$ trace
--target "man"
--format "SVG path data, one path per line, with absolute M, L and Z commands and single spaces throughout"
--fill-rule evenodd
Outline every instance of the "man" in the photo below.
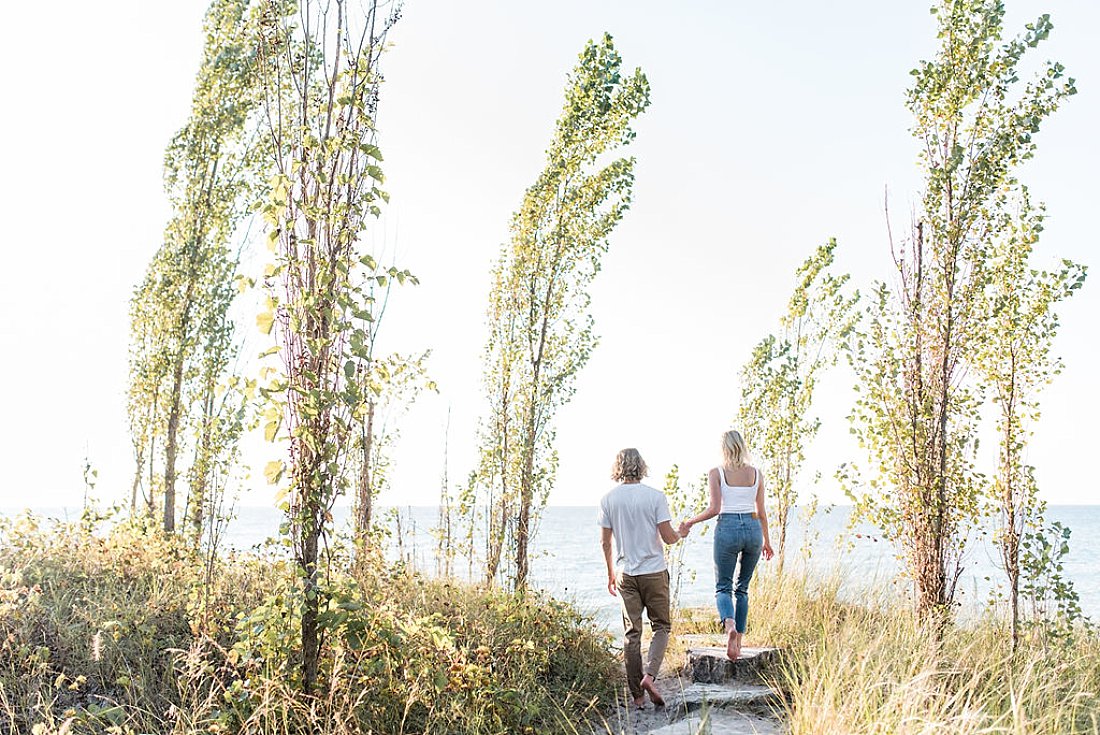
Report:
M 612 479 L 622 483 L 601 498 L 597 521 L 601 529 L 601 541 L 608 574 L 608 592 L 620 598 L 625 631 L 624 652 L 628 685 L 635 707 L 644 707 L 646 693 L 655 706 L 663 706 L 664 702 L 655 685 L 671 630 L 669 577 L 661 541 L 667 544 L 677 543 L 682 537 L 671 527 L 671 517 L 667 500 L 662 492 L 641 483 L 649 470 L 636 448 L 627 448 L 618 453 L 612 472 Z M 654 631 L 644 672 L 641 653 L 642 619 L 644 609 Z M 616 564 L 612 564 L 612 537 L 617 550 Z

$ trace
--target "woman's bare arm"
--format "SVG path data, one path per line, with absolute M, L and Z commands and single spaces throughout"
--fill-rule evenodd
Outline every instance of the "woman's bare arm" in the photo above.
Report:
M 720 483 L 717 475 L 718 469 L 713 469 L 708 473 L 709 495 L 709 504 L 706 510 L 699 514 L 685 521 L 682 526 L 689 530 L 693 525 L 710 519 L 719 514 L 721 507 L 722 500 Z

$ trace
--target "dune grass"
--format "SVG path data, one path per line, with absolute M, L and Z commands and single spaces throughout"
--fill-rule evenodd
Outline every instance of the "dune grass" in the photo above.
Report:
M 785 653 L 769 682 L 785 695 L 784 716 L 792 734 L 894 733 L 908 735 L 940 733 L 1033 735 L 1100 732 L 1100 639 L 1094 629 L 1079 626 L 1070 639 L 1049 635 L 1042 624 L 1030 625 L 1017 653 L 1011 654 L 1007 624 L 991 615 L 947 629 L 940 640 L 920 628 L 906 602 L 889 585 L 869 586 L 857 593 L 843 593 L 840 575 L 824 579 L 796 570 L 781 578 L 763 573 L 753 583 L 747 643 L 781 646 Z M 680 632 L 716 630 L 711 612 L 694 610 L 681 615 Z
M 321 692 L 305 697 L 298 686 L 296 609 L 299 602 L 288 566 L 278 553 L 225 556 L 210 570 L 185 547 L 156 531 L 124 522 L 98 529 L 85 524 L 46 525 L 26 517 L 0 523 L 0 733 L 444 733 L 511 733 L 574 732 L 613 700 L 619 679 L 618 661 L 609 649 L 609 636 L 571 606 L 535 593 L 519 596 L 373 565 L 374 572 L 335 575 L 329 582 Z
M 312 697 L 301 694 L 295 657 L 297 599 L 291 571 L 279 550 L 222 556 L 209 568 L 187 548 L 155 530 L 126 523 L 46 525 L 26 517 L 0 522 L 0 735 L 19 733 L 556 733 L 621 732 L 613 705 L 622 688 L 622 669 L 610 636 L 570 605 L 536 593 L 518 596 L 446 580 L 433 580 L 377 561 L 364 573 L 335 575 L 327 588 L 326 639 L 321 691 Z M 948 629 L 939 642 L 917 627 L 910 609 L 889 585 L 870 587 L 856 596 L 835 577 L 824 579 L 794 569 L 780 579 L 764 573 L 753 582 L 748 643 L 781 646 L 786 654 L 766 676 L 785 696 L 784 716 L 792 733 L 940 733 L 985 734 L 1094 733 L 1100 731 L 1100 641 L 1094 629 L 1079 627 L 1068 640 L 1031 624 L 1017 654 L 1010 653 L 1007 627 L 992 615 Z M 676 633 L 717 631 L 711 610 L 686 610 L 677 619 Z M 674 667 L 682 658 L 673 650 L 666 661 Z M 333 568 L 346 565 L 337 550 Z

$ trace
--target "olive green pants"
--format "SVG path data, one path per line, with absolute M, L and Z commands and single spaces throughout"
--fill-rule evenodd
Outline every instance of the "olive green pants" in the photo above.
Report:
M 641 684 L 643 673 L 641 642 L 643 626 L 642 615 L 644 609 L 654 633 L 648 651 L 648 658 L 644 672 L 656 678 L 662 663 L 671 630 L 669 573 L 665 571 L 635 576 L 619 573 L 616 584 L 620 599 L 625 632 L 624 645 L 624 654 L 628 685 L 632 696 L 636 699 L 643 695 Z

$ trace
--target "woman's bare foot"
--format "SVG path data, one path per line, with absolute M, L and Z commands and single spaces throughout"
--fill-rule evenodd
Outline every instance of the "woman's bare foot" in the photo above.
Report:
M 738 660 L 741 651 L 743 634 L 739 633 L 734 629 L 730 629 L 727 633 L 727 657 L 732 661 Z
M 665 702 L 656 688 L 654 679 L 651 675 L 647 674 L 641 679 L 641 686 L 649 696 L 650 699 L 656 707 L 663 707 Z

